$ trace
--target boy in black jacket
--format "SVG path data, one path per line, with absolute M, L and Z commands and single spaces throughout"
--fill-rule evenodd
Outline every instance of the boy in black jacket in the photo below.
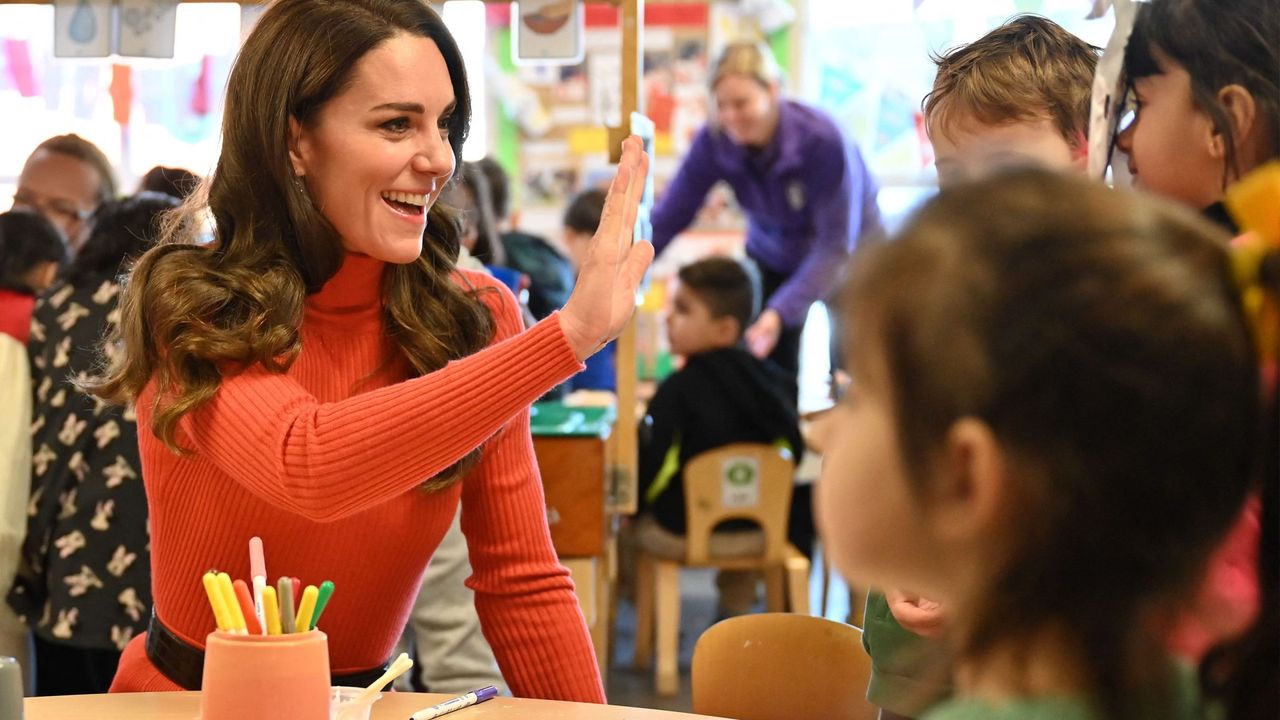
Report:
M 664 381 L 650 403 L 640 431 L 639 473 L 643 514 L 636 529 L 639 543 L 651 553 L 667 557 L 683 557 L 685 532 L 684 465 L 698 454 L 734 443 L 786 444 L 797 463 L 804 448 L 791 384 L 785 373 L 748 353 L 741 338 L 758 310 L 758 287 L 745 267 L 734 259 L 716 257 L 682 267 L 667 324 L 671 352 L 687 358 L 684 367 Z M 755 574 L 722 572 L 717 581 L 721 592 L 721 614 L 744 614 L 756 600 Z M 741 522 L 718 533 L 711 552 L 744 555 L 760 553 L 764 544 L 759 531 L 743 531 Z

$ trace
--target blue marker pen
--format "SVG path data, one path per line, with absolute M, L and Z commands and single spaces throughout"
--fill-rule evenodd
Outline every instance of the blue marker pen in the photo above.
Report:
M 497 688 L 492 686 L 485 687 L 419 711 L 410 716 L 410 720 L 433 720 L 447 714 L 482 702 L 497 696 L 498 692 Z

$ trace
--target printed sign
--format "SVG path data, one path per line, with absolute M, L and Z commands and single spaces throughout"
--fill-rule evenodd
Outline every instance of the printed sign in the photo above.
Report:
M 117 53 L 123 56 L 137 57 L 172 58 L 174 54 L 177 2 L 173 0 L 119 0 L 118 26 L 119 30 Z
M 760 490 L 761 474 L 758 459 L 751 457 L 737 457 L 725 460 L 721 465 L 722 504 L 725 508 L 737 508 L 752 507 L 760 504 Z
M 517 30 L 512 33 L 515 62 L 534 62 L 544 64 L 578 64 L 583 60 L 585 26 L 581 3 L 576 0 L 523 0 L 512 3 L 512 24 Z
M 107 57 L 111 51 L 111 27 L 112 5 L 111 0 L 55 0 L 55 28 L 54 57 L 70 58 Z

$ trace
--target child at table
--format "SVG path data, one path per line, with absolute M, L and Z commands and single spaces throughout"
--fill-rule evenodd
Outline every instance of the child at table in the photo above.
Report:
M 915 589 L 947 608 L 946 644 L 956 658 L 956 697 L 926 711 L 926 720 L 1057 718 L 1195 718 L 1205 712 L 1193 671 L 1172 659 L 1159 618 L 1171 616 L 1200 579 L 1210 555 L 1234 523 L 1258 470 L 1261 410 L 1257 359 L 1222 231 L 1195 214 L 1080 179 L 1033 170 L 944 190 L 912 219 L 896 240 L 874 249 L 856 262 L 843 303 L 859 342 L 849 348 L 853 384 L 829 438 L 817 507 L 823 535 L 836 567 L 854 582 Z
M 666 325 L 672 354 L 685 356 L 685 366 L 662 382 L 649 405 L 641 427 L 639 467 L 643 514 L 636 526 L 637 542 L 649 552 L 662 557 L 684 558 L 686 522 L 683 474 L 686 463 L 697 455 L 733 443 L 784 444 L 798 461 L 803 449 L 794 398 L 787 396 L 788 380 L 781 370 L 753 356 L 744 346 L 742 335 L 759 309 L 757 283 L 743 264 L 730 258 L 714 257 L 681 268 Z M 756 573 L 721 571 L 717 581 L 720 591 L 720 615 L 745 614 L 756 603 Z M 734 531 L 716 533 L 711 552 L 729 555 L 758 555 L 763 550 L 763 536 L 757 529 L 744 530 L 741 522 L 733 525 Z

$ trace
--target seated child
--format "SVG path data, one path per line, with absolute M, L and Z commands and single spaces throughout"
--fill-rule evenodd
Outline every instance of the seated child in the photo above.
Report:
M 850 346 L 852 388 L 839 408 L 818 490 L 820 528 L 836 568 L 854 583 L 913 589 L 946 607 L 946 645 L 955 658 L 956 696 L 925 712 L 925 720 L 1068 718 L 1198 718 L 1206 712 L 1195 674 L 1167 649 L 1167 632 L 1152 619 L 1168 616 L 1199 583 L 1211 554 L 1232 526 L 1258 472 L 1262 415 L 1258 361 L 1223 231 L 1192 212 L 1078 178 L 1028 170 L 944 190 L 912 217 L 897 239 L 874 248 L 856 261 L 842 304 L 859 341 Z
M 939 184 L 944 188 L 1016 165 L 1035 165 L 1057 170 L 1084 171 L 1087 147 L 1085 135 L 1089 116 L 1091 85 L 1097 59 L 1096 49 L 1048 19 L 1037 16 L 1017 16 L 971 44 L 959 47 L 936 59 L 938 68 L 933 87 L 923 104 L 926 129 L 934 148 Z M 943 613 L 937 604 L 907 593 L 889 591 L 894 603 L 875 590 L 868 597 L 864 623 L 864 642 L 874 665 L 867 697 L 890 717 L 914 717 L 950 692 L 949 668 L 940 644 L 923 637 L 938 632 Z
M 588 189 L 575 196 L 567 208 L 563 218 L 563 241 L 576 276 L 591 240 L 599 226 L 605 203 L 606 191 L 599 189 Z M 616 340 L 610 342 L 598 352 L 586 360 L 584 370 L 573 377 L 566 383 L 568 391 L 587 390 L 616 391 Z
M 651 402 L 641 428 L 639 456 L 640 493 L 644 513 L 637 525 L 637 542 L 654 554 L 670 557 L 684 556 L 685 512 L 683 468 L 690 459 L 706 451 L 739 442 L 772 444 L 785 443 L 798 463 L 803 447 L 794 399 L 787 395 L 788 379 L 782 371 L 754 357 L 743 345 L 743 335 L 759 308 L 758 285 L 741 262 L 717 256 L 682 267 L 666 325 L 672 354 L 685 356 L 685 366 L 662 382 Z M 755 574 L 721 572 L 721 614 L 748 613 L 756 598 Z M 760 532 L 723 533 L 725 554 L 759 554 L 764 546 Z

